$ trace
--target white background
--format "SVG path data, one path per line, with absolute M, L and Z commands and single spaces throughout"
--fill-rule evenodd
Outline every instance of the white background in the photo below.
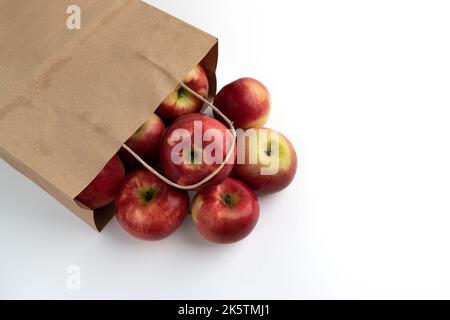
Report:
M 150 0 L 152 4 L 220 38 L 219 86 L 243 76 L 252 76 L 264 82 L 273 95 L 273 113 L 268 125 L 283 132 L 292 140 L 299 154 L 301 166 L 296 180 L 285 192 L 261 199 L 261 219 L 255 231 L 248 239 L 234 246 L 216 246 L 203 241 L 189 220 L 173 237 L 158 243 L 140 242 L 129 237 L 114 219 L 100 235 L 95 233 L 40 189 L 0 161 L 0 298 L 210 298 L 450 298 L 450 145 L 450 3 L 446 1 L 348 1 Z M 66 288 L 66 267 L 73 264 L 81 267 L 81 290 L 71 291 Z

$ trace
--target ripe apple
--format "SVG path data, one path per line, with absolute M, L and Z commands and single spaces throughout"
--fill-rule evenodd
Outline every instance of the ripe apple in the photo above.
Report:
M 265 125 L 269 117 L 271 109 L 271 99 L 270 94 L 266 87 L 260 82 L 251 78 L 242 78 L 231 83 L 224 87 L 215 97 L 214 104 L 220 111 L 232 121 L 233 121 L 236 128 L 246 129 L 250 128 L 261 127 Z
M 212 118 L 202 114 L 197 113 L 187 115 L 180 118 L 171 125 L 166 131 L 161 139 L 160 154 L 160 161 L 164 174 L 172 181 L 180 185 L 185 186 L 193 185 L 200 182 L 216 170 L 226 159 L 226 155 L 233 141 L 233 138 L 229 130 L 220 122 Z M 229 176 L 234 165 L 235 155 L 235 149 L 233 155 L 218 174 L 204 186 L 219 183 Z
M 118 187 L 125 177 L 125 171 L 122 163 L 119 157 L 116 154 L 106 165 L 94 180 L 77 196 L 76 200 L 77 200 L 89 208 L 95 210 L 104 207 L 113 201 Z
M 139 129 L 136 132 L 125 144 L 129 147 L 146 162 L 151 164 L 157 160 L 160 140 L 165 129 L 165 125 L 159 116 L 153 113 L 143 126 Z M 132 170 L 140 167 L 140 163 L 126 150 L 122 148 L 119 152 L 119 155 L 127 169 Z
M 189 208 L 189 202 L 188 193 L 185 191 L 178 190 L 166 184 L 157 177 L 145 169 L 140 169 L 128 175 L 121 187 L 118 193 L 115 201 L 116 211 L 116 216 L 120 224 L 128 233 L 137 238 L 144 240 L 160 240 L 166 238 L 171 234 L 180 226 L 188 212 Z
M 210 186 L 198 192 L 194 198 L 192 205 L 192 217 L 197 230 L 201 233 L 203 237 L 212 242 L 223 244 L 233 243 L 241 240 L 248 236 L 254 228 L 259 218 L 259 204 L 255 193 L 247 186 L 239 180 L 233 178 L 229 178 L 218 185 Z
M 264 128 L 258 128 L 256 129 L 250 129 L 238 136 L 238 159 L 234 169 L 234 174 L 259 194 L 265 194 L 277 192 L 285 188 L 291 183 L 295 176 L 297 168 L 297 156 L 294 148 L 290 141 L 282 134 L 270 129 Z M 242 150 L 242 146 L 245 146 L 245 150 Z
M 204 102 L 197 98 L 184 88 L 179 85 L 176 90 L 171 93 L 158 108 L 156 112 L 167 124 L 171 123 L 183 115 L 200 112 L 204 104 Z M 204 69 L 199 64 L 184 78 L 183 83 L 185 84 L 204 98 L 207 98 L 209 90 L 209 84 L 207 75 Z

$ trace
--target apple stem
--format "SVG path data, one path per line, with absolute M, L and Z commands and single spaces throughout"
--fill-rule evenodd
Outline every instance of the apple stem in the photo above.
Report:
M 153 199 L 153 193 L 151 191 L 147 191 L 145 194 L 145 199 L 148 203 L 149 202 Z
M 146 189 L 148 190 L 144 190 L 140 191 L 140 197 L 142 202 L 146 204 L 150 203 L 155 197 L 158 191 L 150 189 Z
M 231 194 L 228 194 L 224 196 L 224 201 L 227 206 L 231 207 L 233 205 L 232 196 Z
M 178 98 L 184 97 L 183 96 L 185 92 L 185 89 L 182 87 L 180 87 L 177 92 Z

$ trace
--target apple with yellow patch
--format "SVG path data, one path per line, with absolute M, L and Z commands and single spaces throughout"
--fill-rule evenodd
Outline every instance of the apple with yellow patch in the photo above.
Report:
M 195 225 L 200 234 L 206 239 L 214 243 L 225 244 L 233 243 L 242 240 L 250 234 L 256 225 L 259 217 L 259 204 L 255 193 L 247 186 L 239 180 L 233 178 L 229 178 L 218 185 L 210 186 L 198 192 L 194 198 L 192 205 L 192 217 Z
M 116 216 L 121 226 L 130 234 L 138 239 L 147 240 L 160 240 L 166 238 L 176 230 L 183 222 L 189 210 L 189 200 L 187 192 L 173 188 L 145 169 L 140 169 L 127 176 L 120 189 L 117 195 L 115 203 L 116 211 Z
M 263 84 L 257 80 L 252 78 L 243 78 L 226 85 L 217 95 L 214 101 L 214 105 L 226 116 L 232 121 L 233 121 L 236 128 L 246 129 L 250 128 L 263 127 L 266 123 L 269 117 L 271 109 L 271 97 L 269 92 Z
M 204 105 L 204 102 L 196 97 L 182 86 L 178 86 L 163 102 L 156 111 L 156 114 L 160 116 L 168 125 L 182 116 L 188 114 L 200 112 Z M 197 65 L 192 71 L 187 74 L 183 81 L 189 88 L 193 90 L 205 99 L 208 97 L 209 89 L 209 83 L 207 75 L 204 69 L 201 65 Z
M 274 130 L 266 128 L 257 128 L 248 130 L 238 135 L 238 159 L 233 171 L 236 176 L 259 194 L 265 194 L 277 192 L 282 190 L 289 186 L 295 177 L 297 169 L 297 154 L 291 142 L 282 134 Z

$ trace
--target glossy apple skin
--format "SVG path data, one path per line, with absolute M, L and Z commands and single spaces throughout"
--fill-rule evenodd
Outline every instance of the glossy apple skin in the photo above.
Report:
M 207 163 L 204 161 L 200 164 L 196 164 L 192 165 L 188 160 L 180 164 L 173 163 L 171 155 L 173 150 L 178 141 L 173 142 L 173 135 L 174 131 L 181 129 L 187 130 L 190 134 L 191 140 L 191 147 L 195 146 L 194 139 L 194 122 L 202 122 L 202 138 L 206 130 L 213 129 L 218 130 L 223 138 L 223 143 L 218 143 L 216 151 L 221 155 L 221 159 L 225 160 L 228 149 L 231 146 L 232 138 L 231 134 L 223 124 L 212 118 L 202 114 L 190 114 L 180 118 L 169 127 L 164 134 L 161 140 L 160 153 L 160 161 L 164 174 L 172 181 L 180 185 L 185 186 L 193 185 L 201 181 L 215 171 L 221 165 L 214 163 Z M 220 172 L 215 177 L 202 187 L 219 183 L 226 179 L 230 174 L 233 168 L 236 153 L 234 148 L 233 155 Z M 200 154 L 213 142 L 204 140 L 199 148 L 195 148 Z
M 89 208 L 93 210 L 99 209 L 109 204 L 114 200 L 118 187 L 125 177 L 125 169 L 119 157 L 116 154 L 106 165 L 93 181 L 77 196 L 76 200 L 77 200 Z
M 185 191 L 178 190 L 166 184 L 157 177 L 145 169 L 140 169 L 128 175 L 121 187 L 115 200 L 116 216 L 121 226 L 131 235 L 142 240 L 155 241 L 164 239 L 173 233 L 183 222 L 189 210 L 189 202 L 188 193 Z M 151 195 L 146 199 L 146 193 Z
M 258 140 L 256 148 L 250 148 L 250 140 L 246 140 L 245 147 L 245 163 L 241 164 L 239 158 L 233 172 L 236 176 L 259 194 L 268 194 L 278 192 L 288 187 L 295 177 L 297 169 L 297 154 L 291 142 L 282 134 L 274 130 L 266 128 L 249 129 L 257 131 Z M 278 136 L 279 144 L 279 150 L 278 154 L 272 153 L 269 157 L 265 152 L 268 148 L 261 138 L 261 135 L 268 136 L 268 142 L 274 143 L 277 141 L 271 138 Z M 262 175 L 260 169 L 270 167 L 271 161 L 277 161 L 279 158 L 279 170 L 274 175 Z M 252 165 L 249 160 L 250 152 L 258 160 Z
M 160 117 L 153 113 L 146 122 L 125 144 L 128 146 L 148 164 L 153 164 L 159 157 L 158 153 L 160 141 L 166 127 Z M 141 168 L 141 164 L 126 150 L 122 148 L 119 152 L 119 155 L 123 162 L 126 168 L 130 171 Z
M 200 112 L 205 103 L 180 86 L 170 94 L 158 108 L 155 112 L 165 121 L 166 125 L 171 123 L 182 116 L 188 114 Z M 204 69 L 199 64 L 184 78 L 183 83 L 185 84 L 204 98 L 208 98 L 209 88 L 209 83 L 207 75 Z
M 271 107 L 271 97 L 269 92 L 263 84 L 257 80 L 250 78 L 242 78 L 227 85 L 218 93 L 214 100 L 214 105 L 226 116 L 233 121 L 236 128 L 246 129 L 250 128 L 263 127 L 266 123 L 270 115 Z
M 220 244 L 227 244 L 239 241 L 247 237 L 252 231 L 256 225 L 259 218 L 259 204 L 255 193 L 247 186 L 239 180 L 233 178 L 229 178 L 218 185 L 210 186 L 198 192 L 194 198 L 192 205 L 192 217 L 195 225 L 200 234 L 206 239 L 212 242 Z M 227 204 L 226 199 L 227 195 L 232 203 Z

